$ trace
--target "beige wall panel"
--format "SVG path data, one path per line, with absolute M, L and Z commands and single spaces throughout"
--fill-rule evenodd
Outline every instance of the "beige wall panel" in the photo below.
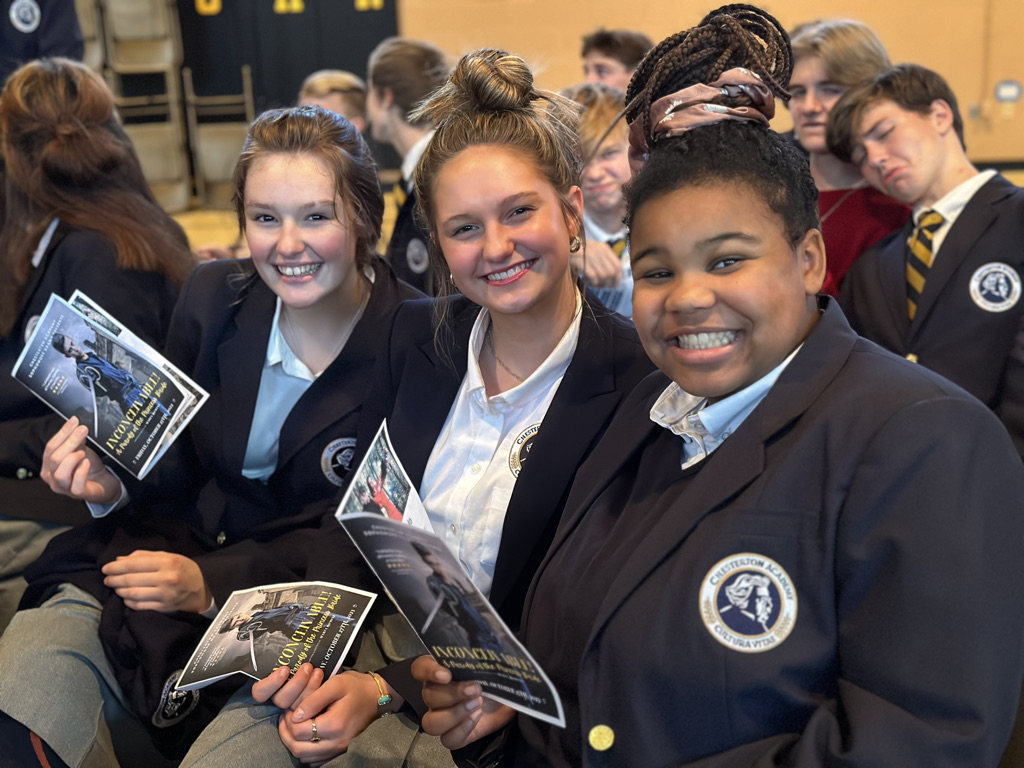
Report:
M 949 80 L 958 96 L 965 119 L 970 155 L 979 160 L 1024 161 L 1024 102 L 1008 106 L 995 103 L 994 88 L 998 80 L 1024 81 L 1024 0 L 982 0 L 970 3 L 960 0 L 784 0 L 764 4 L 787 28 L 815 18 L 853 17 L 871 25 L 887 45 L 894 62 L 913 61 L 936 70 Z M 502 47 L 522 55 L 535 70 L 540 87 L 558 89 L 581 79 L 579 52 L 581 36 L 599 26 L 632 28 L 645 31 L 656 41 L 696 23 L 715 3 L 684 0 L 401 0 L 398 7 L 400 31 L 410 37 L 432 40 L 454 58 L 482 46 Z M 791 124 L 785 108 L 775 120 L 776 129 L 787 130 Z

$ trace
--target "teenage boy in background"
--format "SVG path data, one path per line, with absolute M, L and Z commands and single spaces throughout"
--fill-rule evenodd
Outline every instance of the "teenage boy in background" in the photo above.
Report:
M 599 82 L 621 91 L 625 91 L 636 68 L 653 45 L 649 37 L 643 33 L 627 30 L 607 30 L 600 28 L 583 38 L 581 54 L 583 61 L 584 78 L 586 82 Z
M 1021 275 L 1024 270 L 1024 192 L 992 170 L 979 172 L 967 158 L 963 136 L 963 124 L 954 93 L 940 75 L 917 65 L 901 64 L 863 85 L 852 89 L 832 108 L 827 127 L 829 150 L 839 158 L 857 164 L 870 184 L 914 209 L 909 223 L 857 259 L 843 283 L 839 301 L 854 328 L 862 335 L 949 378 L 988 405 L 1000 417 L 1020 454 L 1024 455 L 1024 336 L 1021 332 L 1023 312 Z

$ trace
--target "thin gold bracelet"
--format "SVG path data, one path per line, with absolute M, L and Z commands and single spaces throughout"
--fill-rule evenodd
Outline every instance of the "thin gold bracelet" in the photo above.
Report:
M 380 677 L 374 672 L 370 671 L 368 673 L 377 685 L 380 695 L 377 701 L 378 707 L 380 709 L 391 703 L 392 699 L 391 695 L 387 693 L 382 684 Z M 382 711 L 381 714 L 385 714 Z

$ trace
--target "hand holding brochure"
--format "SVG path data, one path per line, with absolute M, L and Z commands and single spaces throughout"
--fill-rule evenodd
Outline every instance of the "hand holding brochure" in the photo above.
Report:
M 326 678 L 338 671 L 376 596 L 372 593 L 324 582 L 297 582 L 271 585 L 233 592 L 203 637 L 175 685 L 178 690 L 191 690 L 203 687 L 239 671 L 259 681 L 281 666 L 288 666 L 293 674 L 306 661 L 323 670 Z
M 465 573 L 442 539 L 433 533 L 421 501 L 396 456 L 388 438 L 386 428 L 383 424 L 335 515 L 435 660 L 451 670 L 453 681 L 477 680 L 485 695 L 526 714 L 564 728 L 565 721 L 561 702 L 555 687 Z M 390 461 L 385 476 L 395 484 L 382 486 L 392 501 L 357 501 L 367 496 L 365 481 L 380 477 L 382 457 Z M 421 511 L 426 530 L 411 523 L 410 509 Z M 397 505 L 392 498 L 395 494 L 403 496 Z M 392 505 L 403 519 L 397 521 Z
M 52 294 L 11 374 L 63 417 L 77 416 L 88 429 L 93 444 L 136 477 L 143 479 L 207 398 L 206 392 L 82 293 L 76 291 L 70 303 Z

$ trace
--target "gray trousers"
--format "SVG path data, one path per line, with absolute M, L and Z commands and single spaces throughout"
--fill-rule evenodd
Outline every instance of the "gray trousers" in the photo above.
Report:
M 63 585 L 58 593 L 39 608 L 18 612 L 0 639 L 0 709 L 39 735 L 71 768 L 109 768 L 118 766 L 109 730 L 128 721 L 137 722 L 130 713 L 98 639 L 101 606 L 92 596 L 70 585 Z
M 24 576 L 24 569 L 37 559 L 51 539 L 63 532 L 69 530 L 70 526 L 50 522 L 18 519 L 0 515 L 0 633 L 4 630 L 17 610 L 18 605 L 27 585 Z
M 240 764 L 248 768 L 276 768 L 280 766 L 300 766 L 281 741 L 278 731 L 278 719 L 283 710 L 269 704 L 258 704 L 250 697 L 251 686 L 245 685 L 228 703 L 199 737 L 181 764 L 181 768 L 217 768 Z M 400 713 L 379 718 L 353 740 L 346 752 L 325 764 L 327 768 L 455 768 L 450 753 L 438 740 L 420 731 L 416 722 Z M 381 623 L 362 632 L 353 666 L 360 671 L 380 669 L 387 663 L 426 652 L 401 615 L 393 614 L 385 617 Z

